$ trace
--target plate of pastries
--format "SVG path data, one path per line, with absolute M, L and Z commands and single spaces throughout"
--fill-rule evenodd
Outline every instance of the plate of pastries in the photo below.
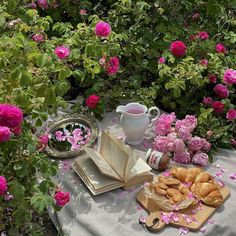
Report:
M 177 227 L 187 227 L 191 230 L 195 231 L 199 229 L 215 211 L 217 207 L 221 206 L 230 194 L 229 187 L 220 185 L 209 172 L 197 167 L 191 167 L 187 168 L 176 166 L 172 166 L 169 171 L 169 175 L 159 175 L 155 177 L 151 183 L 146 184 L 143 190 L 138 193 L 136 198 L 138 203 L 149 213 L 149 215 L 146 220 L 146 228 L 151 231 L 157 231 L 164 227 L 166 223 L 159 219 L 161 219 L 163 213 L 172 213 L 177 214 L 180 220 L 177 222 L 171 221 L 169 225 Z M 194 219 L 191 223 L 187 223 L 185 217 L 187 216 Z M 155 224 L 152 222 L 159 222 Z
M 194 167 L 188 168 L 173 166 L 170 170 L 171 176 L 166 177 L 161 175 L 157 177 L 157 181 L 151 183 L 149 187 L 153 190 L 152 192 L 159 195 L 166 197 L 173 204 L 178 204 L 183 201 L 187 199 L 195 198 L 196 200 L 200 200 L 204 204 L 216 207 L 220 206 L 224 202 L 223 196 L 221 192 L 221 187 L 215 180 L 211 174 L 207 172 L 200 168 Z M 195 203 L 196 201 L 192 202 Z

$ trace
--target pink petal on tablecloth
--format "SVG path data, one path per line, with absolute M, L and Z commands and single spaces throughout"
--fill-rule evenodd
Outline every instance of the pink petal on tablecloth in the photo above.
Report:
M 184 235 L 188 233 L 189 231 L 190 230 L 186 227 L 180 227 L 179 229 L 179 233 L 180 235 Z
M 204 225 L 202 228 L 201 227 L 199 231 L 203 233 L 207 232 L 206 231 L 206 227 Z
M 198 209 L 196 208 L 192 210 L 191 213 L 195 215 L 196 213 L 197 215 Z
M 229 176 L 230 179 L 232 180 L 236 180 L 236 173 L 231 173 Z
M 207 224 L 215 224 L 215 220 L 211 219 L 210 218 L 207 222 Z
M 139 221 L 141 224 L 145 224 L 146 222 L 146 218 L 148 218 L 142 215 L 139 217 Z
M 138 210 L 143 210 L 143 208 L 139 205 L 137 205 L 136 208 Z
M 221 171 L 217 171 L 215 175 L 216 176 L 220 178 L 223 178 L 223 175 Z
M 161 174 L 166 177 L 172 176 L 171 175 L 171 174 L 169 170 L 167 170 Z

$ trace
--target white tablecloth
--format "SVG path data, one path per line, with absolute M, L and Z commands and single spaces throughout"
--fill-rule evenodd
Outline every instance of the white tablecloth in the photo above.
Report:
M 141 224 L 139 224 L 139 218 L 141 215 L 146 216 L 147 214 L 136 202 L 136 194 L 141 190 L 141 186 L 131 191 L 125 191 L 121 188 L 97 196 L 93 196 L 77 175 L 73 171 L 70 167 L 74 159 L 64 161 L 60 161 L 60 170 L 56 179 L 63 191 L 69 191 L 71 195 L 71 201 L 59 212 L 55 213 L 51 212 L 51 217 L 56 227 L 64 233 L 64 235 L 77 236 L 151 236 L 150 232 L 145 231 Z M 221 150 L 215 157 L 215 161 L 208 171 L 215 173 L 220 170 L 214 165 L 219 164 L 222 169 L 228 170 L 223 173 L 223 179 L 225 183 L 231 190 L 231 196 L 222 206 L 218 208 L 216 212 L 212 217 L 215 222 L 214 224 L 205 224 L 206 230 L 204 235 L 213 236 L 213 235 L 232 236 L 236 236 L 236 181 L 229 179 L 229 174 L 236 172 L 236 151 Z M 100 129 L 109 129 L 118 136 L 122 135 L 122 130 L 119 125 L 119 117 L 114 113 L 108 113 L 104 119 L 100 124 Z M 162 235 L 174 236 L 179 235 L 179 229 L 167 226 L 164 230 L 157 234 Z M 148 150 L 148 142 L 144 140 L 144 143 L 135 148 L 143 150 Z M 190 232 L 186 235 L 202 235 L 202 232 L 194 233 Z M 159 173 L 154 171 L 155 174 Z

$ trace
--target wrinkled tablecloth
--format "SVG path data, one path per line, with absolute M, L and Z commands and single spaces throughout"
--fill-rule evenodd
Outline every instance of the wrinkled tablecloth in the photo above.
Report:
M 139 222 L 140 216 L 147 216 L 147 213 L 136 203 L 136 195 L 142 188 L 141 186 L 127 191 L 121 188 L 97 196 L 93 196 L 79 177 L 71 168 L 75 158 L 67 160 L 59 161 L 60 170 L 55 179 L 63 191 L 68 191 L 71 195 L 71 201 L 59 212 L 50 211 L 50 215 L 57 229 L 65 235 L 74 236 L 149 236 L 153 234 L 146 231 Z M 236 172 L 236 151 L 220 150 L 215 156 L 213 165 L 207 170 L 213 174 L 220 173 L 220 177 L 230 189 L 231 193 L 230 197 L 222 206 L 218 208 L 215 214 L 211 217 L 212 221 L 206 224 L 202 230 L 205 231 L 204 235 L 211 236 L 215 235 L 230 236 L 236 236 L 236 180 L 232 180 L 229 175 Z M 100 130 L 108 129 L 118 136 L 123 136 L 122 130 L 119 124 L 119 116 L 114 113 L 108 113 L 99 125 Z M 180 234 L 180 229 L 167 226 L 162 231 L 156 234 L 161 235 L 175 236 Z M 146 139 L 142 144 L 133 148 L 144 151 L 149 148 L 150 143 Z M 190 232 L 186 235 L 203 235 L 203 232 Z M 152 172 L 158 174 L 157 170 Z

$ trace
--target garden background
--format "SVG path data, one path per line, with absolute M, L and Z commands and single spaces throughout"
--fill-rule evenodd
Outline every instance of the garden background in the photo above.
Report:
M 84 107 L 93 113 L 98 119 L 102 119 L 104 113 L 113 109 L 123 101 L 130 100 L 140 102 L 148 106 L 155 105 L 167 112 L 175 112 L 178 118 L 183 118 L 186 114 L 195 115 L 198 119 L 198 125 L 195 134 L 207 139 L 213 147 L 234 148 L 236 144 L 236 131 L 235 127 L 236 113 L 235 107 L 236 101 L 235 89 L 236 85 L 236 52 L 235 48 L 236 38 L 236 0 L 210 0 L 206 1 L 184 0 L 157 0 L 143 1 L 121 0 L 115 1 L 41 0 L 36 1 L 10 0 L 1 2 L 0 9 L 0 99 L 1 103 L 0 120 L 1 147 L 0 154 L 0 221 L 0 232 L 6 230 L 11 235 L 18 235 L 21 231 L 33 235 L 39 235 L 42 230 L 35 213 L 42 214 L 48 206 L 53 206 L 59 210 L 65 203 L 58 202 L 58 190 L 49 178 L 57 173 L 57 163 L 46 158 L 42 150 L 47 141 L 47 136 L 41 136 L 39 142 L 34 129 L 43 125 L 49 115 L 67 107 L 67 101 L 83 96 L 83 102 L 74 105 L 73 110 L 79 113 Z M 36 176 L 40 172 L 43 180 L 38 184 Z M 19 122 L 4 123 L 4 119 L 14 120 Z M 1 104 L 13 104 L 18 107 L 11 107 Z

